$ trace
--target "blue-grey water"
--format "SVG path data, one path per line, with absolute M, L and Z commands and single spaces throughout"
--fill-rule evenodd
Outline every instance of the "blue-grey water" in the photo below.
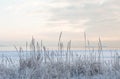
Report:
M 69 55 L 71 56 L 72 55 L 77 56 L 81 56 L 88 55 L 89 57 L 90 54 L 95 55 L 97 56 L 99 53 L 105 58 L 110 58 L 116 54 L 117 52 L 119 56 L 120 52 L 120 50 L 104 50 L 100 51 L 96 50 L 92 51 L 94 50 L 85 50 L 87 51 L 83 50 L 72 50 L 69 52 L 68 50 Z M 35 54 L 33 52 L 29 51 L 25 52 L 27 51 L 20 52 L 22 53 L 15 51 L 0 51 L 0 58 L 4 57 L 8 57 L 16 59 L 18 59 L 20 55 L 23 56 L 27 57 L 31 55 L 31 54 Z M 51 56 L 54 54 L 56 56 L 61 56 L 61 51 L 59 52 L 56 50 L 52 51 L 54 50 L 49 50 L 49 52 L 47 51 L 45 52 Z M 66 55 L 67 51 L 65 50 L 63 51 L 62 52 L 62 56 L 64 57 Z M 41 56 L 43 53 L 40 52 Z M 36 53 L 37 55 L 37 52 Z
M 40 55 L 44 57 L 45 53 L 48 55 L 49 55 L 52 60 L 54 59 L 55 60 L 60 57 L 62 56 L 63 61 L 66 57 L 66 55 L 69 55 L 69 58 L 71 55 L 71 59 L 70 59 L 71 61 L 72 57 L 75 59 L 81 57 L 85 58 L 83 57 L 85 56 L 89 58 L 91 57 L 91 54 L 93 58 L 96 57 L 96 58 L 100 56 L 97 55 L 101 54 L 101 58 L 104 60 L 111 60 L 109 61 L 113 60 L 113 59 L 117 52 L 118 57 L 120 54 L 120 50 L 106 50 L 100 51 L 96 50 L 92 51 L 94 50 L 85 50 L 87 51 L 83 50 L 71 50 L 69 53 L 69 50 L 67 54 L 67 51 L 63 50 L 65 51 L 59 51 L 59 52 L 56 50 L 52 51 L 54 50 L 50 50 L 48 51 L 44 52 L 46 53 L 40 52 L 39 53 L 42 54 Z M 39 54 L 38 53 L 38 52 L 34 53 L 29 51 L 25 52 L 27 51 L 20 52 L 22 53 L 15 51 L 0 51 L 0 63 L 9 64 L 8 67 L 10 67 L 10 63 L 12 67 L 17 66 L 19 62 L 18 62 L 20 58 L 19 56 L 20 56 L 25 59 L 25 58 L 29 58 L 31 56 L 35 54 Z M 8 62 L 11 61 L 13 62 Z M 13 63 L 15 64 L 12 64 Z

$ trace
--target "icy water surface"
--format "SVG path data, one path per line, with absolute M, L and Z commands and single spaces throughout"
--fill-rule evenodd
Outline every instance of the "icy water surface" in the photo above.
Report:
M 32 54 L 35 54 L 33 52 L 27 51 L 28 52 L 25 51 L 21 53 L 20 52 L 12 51 L 0 51 L 0 58 L 7 57 L 12 58 L 18 60 L 20 55 L 23 57 L 28 57 Z M 85 56 L 85 55 L 89 57 L 91 54 L 94 56 L 96 55 L 97 57 L 99 53 L 98 54 L 99 51 L 97 50 L 93 50 L 95 51 L 89 50 L 91 51 L 87 50 L 86 51 L 84 50 L 71 50 L 71 51 L 67 53 L 71 56 L 75 55 L 73 56 Z M 101 57 L 104 58 L 110 58 L 115 57 L 113 56 L 117 53 L 120 54 L 120 50 L 104 50 L 99 52 L 101 53 Z M 54 55 L 56 57 L 60 57 L 62 54 L 62 57 L 65 57 L 67 52 L 67 51 L 64 50 L 64 52 L 63 50 L 61 55 L 61 51 L 59 52 L 56 50 L 52 51 L 54 50 L 50 50 L 49 52 L 47 51 L 46 53 L 50 56 Z M 44 54 L 40 52 L 42 56 Z M 36 53 L 37 55 L 37 52 Z

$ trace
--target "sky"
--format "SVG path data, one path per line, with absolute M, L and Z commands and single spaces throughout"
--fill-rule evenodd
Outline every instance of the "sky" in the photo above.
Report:
M 84 36 L 84 32 L 86 32 L 87 38 L 91 43 L 91 45 L 96 46 L 97 44 L 98 38 L 100 37 L 102 41 L 104 46 L 115 48 L 119 48 L 120 46 L 120 0 L 0 0 L 0 47 L 6 47 L 6 50 L 9 46 L 18 45 L 16 46 L 21 46 L 25 45 L 25 42 L 31 40 L 32 36 L 38 41 L 43 40 L 44 44 L 49 47 L 53 47 L 57 46 L 58 39 L 60 31 L 61 32 L 63 32 L 62 39 L 62 41 L 66 44 L 69 40 L 73 40 L 72 41 L 73 48 L 78 48 L 83 46 Z

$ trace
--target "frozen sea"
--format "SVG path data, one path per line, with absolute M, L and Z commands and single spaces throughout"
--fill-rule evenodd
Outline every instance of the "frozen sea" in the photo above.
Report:
M 29 57 L 31 53 L 32 55 L 33 53 L 34 52 L 26 51 L 28 52 L 24 51 L 22 53 L 15 51 L 0 51 L 0 59 L 5 58 L 5 57 L 12 58 L 14 60 L 19 60 L 19 55 L 20 55 L 24 57 Z M 79 56 L 83 56 L 87 55 L 89 57 L 91 54 L 95 56 L 96 54 L 96 58 L 98 56 L 98 52 L 100 51 L 96 50 L 92 51 L 94 50 L 85 50 L 87 51 L 83 50 L 71 50 L 69 53 L 70 57 L 72 55 L 74 55 L 74 57 Z M 114 57 L 117 52 L 119 56 L 120 54 L 120 50 L 102 50 L 101 52 L 100 50 L 101 56 L 102 58 L 106 59 L 110 59 Z M 49 50 L 49 55 L 52 56 L 53 54 L 53 52 L 56 57 L 60 57 L 61 55 L 61 53 L 56 50 Z M 63 51 L 62 52 L 62 57 L 65 57 L 67 51 L 65 50 Z M 40 52 L 42 56 L 44 54 Z

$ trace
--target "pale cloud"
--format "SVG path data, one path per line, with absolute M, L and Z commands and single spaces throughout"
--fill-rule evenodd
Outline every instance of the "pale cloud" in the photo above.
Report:
M 36 35 L 40 35 L 40 38 L 49 39 L 51 39 L 48 37 L 53 37 L 55 40 L 54 35 L 57 37 L 57 34 L 62 31 L 67 34 L 65 38 L 68 39 L 74 40 L 78 40 L 79 38 L 79 36 L 77 36 L 77 32 L 78 34 L 82 33 L 82 35 L 85 30 L 88 34 L 89 39 L 95 41 L 100 35 L 106 42 L 106 40 L 111 41 L 120 40 L 120 31 L 119 33 L 120 26 L 119 28 L 120 22 L 120 1 L 118 0 L 13 0 L 11 1 L 10 1 L 9 5 L 5 5 L 1 10 L 0 15 L 1 13 L 1 17 L 0 22 L 1 20 L 0 26 L 4 26 L 4 28 L 2 27 L 3 30 L 0 30 L 0 36 L 5 39 L 8 38 L 6 39 L 11 38 L 8 36 L 13 36 L 14 38 L 12 39 L 18 38 L 22 38 L 24 36 L 23 38 L 26 38 L 26 39 L 33 35 L 38 36 Z M 12 35 L 14 32 L 15 29 L 16 33 L 17 34 Z M 4 33 L 7 35 L 3 36 L 1 35 Z M 7 30 L 8 31 L 4 31 L 6 28 Z M 83 36 L 81 35 L 80 35 L 81 37 Z M 11 34 L 8 33 L 10 32 Z
M 18 3 L 12 4 L 5 8 L 6 10 L 19 13 L 20 12 L 26 11 L 24 12 L 30 11 L 34 11 L 34 9 L 37 10 L 41 9 L 42 7 L 42 9 L 46 7 L 47 4 L 45 2 L 31 1 L 25 1 L 21 3 Z

